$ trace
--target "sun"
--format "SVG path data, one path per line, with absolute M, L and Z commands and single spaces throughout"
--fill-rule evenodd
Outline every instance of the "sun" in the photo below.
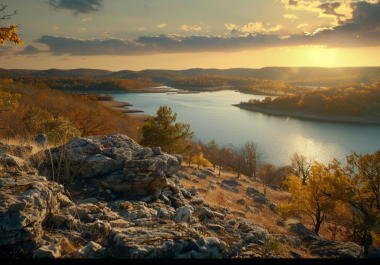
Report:
M 329 67 L 333 67 L 338 65 L 339 64 L 339 60 L 337 52 L 333 49 L 325 48 L 327 47 L 315 46 L 311 46 L 313 47 L 308 47 L 306 52 L 307 58 L 306 58 L 310 65 L 316 66 Z

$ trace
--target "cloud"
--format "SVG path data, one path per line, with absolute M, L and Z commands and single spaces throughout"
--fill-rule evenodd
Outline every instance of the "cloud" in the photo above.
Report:
M 283 17 L 286 19 L 293 20 L 297 19 L 297 16 L 296 15 L 287 13 L 288 14 L 283 14 Z
M 86 40 L 66 37 L 44 36 L 37 40 L 37 43 L 48 45 L 51 54 L 58 55 L 62 55 L 66 54 L 76 56 L 99 55 L 139 55 L 165 53 L 176 53 L 218 51 L 235 51 L 273 47 L 278 47 L 304 45 L 321 45 L 331 47 L 367 47 L 380 46 L 380 3 L 373 4 L 365 2 L 355 3 L 353 9 L 352 18 L 343 22 L 339 26 L 317 28 L 313 33 L 288 35 L 275 31 L 276 27 L 272 26 L 265 27 L 259 23 L 255 23 L 239 26 L 232 24 L 226 24 L 226 28 L 230 31 L 235 31 L 242 34 L 233 34 L 222 37 L 220 36 L 193 36 L 171 35 L 143 36 L 133 40 L 110 38 L 100 40 L 94 39 Z M 44 52 L 31 47 L 27 47 L 23 54 L 30 54 Z M 307 25 L 300 24 L 297 28 L 301 28 Z
M 53 7 L 57 9 L 65 9 L 73 11 L 75 15 L 82 13 L 88 13 L 98 11 L 100 10 L 102 6 L 103 0 L 49 0 L 49 4 Z
M 183 25 L 179 28 L 182 30 L 187 32 L 190 31 L 201 31 L 202 29 L 202 27 L 198 25 L 192 25 L 194 26 L 188 25 Z
M 328 17 L 334 19 L 333 25 L 338 25 L 343 22 L 352 18 L 353 11 L 356 4 L 362 2 L 370 4 L 377 4 L 380 0 L 280 0 L 285 5 L 286 9 L 293 10 L 300 10 L 318 13 L 318 17 Z
M 305 23 L 303 24 L 296 25 L 298 26 L 295 28 L 299 29 L 303 28 L 308 26 L 309 25 Z
M 21 55 L 32 55 L 37 54 L 42 52 L 44 52 L 31 45 L 29 45 L 25 47 L 23 51 L 16 52 L 16 54 Z
M 159 25 L 158 23 L 157 28 L 163 29 L 161 28 L 164 28 L 168 25 L 164 23 L 160 24 Z
M 232 33 L 245 33 L 252 34 L 261 33 L 265 33 L 274 32 L 279 30 L 283 27 L 281 25 L 271 26 L 269 26 L 265 27 L 262 22 L 251 22 L 247 24 L 242 26 L 241 26 L 233 24 L 225 24 L 226 29 Z

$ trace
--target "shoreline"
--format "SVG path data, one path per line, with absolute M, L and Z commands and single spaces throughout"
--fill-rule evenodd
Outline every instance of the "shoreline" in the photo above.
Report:
M 113 101 L 100 101 L 103 106 L 110 108 L 117 111 L 126 114 L 137 113 L 141 113 L 144 111 L 140 110 L 136 110 L 127 108 L 125 107 L 129 107 L 133 106 L 132 104 L 125 102 L 117 101 L 111 100 Z
M 380 125 L 380 121 L 374 120 L 373 121 L 373 117 L 357 118 L 353 117 L 331 116 L 324 116 L 312 114 L 308 114 L 297 112 L 286 111 L 280 110 L 267 109 L 262 107 L 253 106 L 252 104 L 245 104 L 239 103 L 241 104 L 231 104 L 234 106 L 243 109 L 255 112 L 258 112 L 269 115 L 285 117 L 289 117 L 304 120 L 315 121 L 332 122 L 347 123 L 363 125 Z

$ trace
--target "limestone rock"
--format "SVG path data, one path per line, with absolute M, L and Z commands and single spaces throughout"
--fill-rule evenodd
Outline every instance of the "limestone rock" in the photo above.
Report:
M 26 161 L 18 157 L 3 153 L 4 154 L 0 154 L 0 165 L 7 167 L 16 167 L 20 169 L 24 168 L 26 165 Z
M 107 257 L 107 253 L 105 248 L 104 248 L 96 242 L 91 241 L 89 242 L 88 242 L 86 246 L 82 248 L 78 251 L 80 256 L 85 259 L 98 259 L 105 258 Z
M 193 210 L 194 209 L 190 206 L 184 206 L 177 209 L 176 212 L 174 219 L 177 222 L 182 222 L 189 223 L 190 221 Z

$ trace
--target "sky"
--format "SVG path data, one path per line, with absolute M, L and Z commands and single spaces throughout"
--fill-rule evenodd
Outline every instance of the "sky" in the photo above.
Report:
M 0 68 L 37 69 L 59 68 L 64 69 L 83 68 L 119 70 L 213 68 L 258 68 L 270 66 L 313 66 L 330 67 L 379 66 L 380 58 L 380 0 L 0 0 L 0 4 L 7 5 L 6 13 L 12 13 L 15 9 L 18 13 L 9 19 L 0 21 L 0 26 L 16 25 L 24 44 L 19 46 L 10 43 L 0 46 Z

